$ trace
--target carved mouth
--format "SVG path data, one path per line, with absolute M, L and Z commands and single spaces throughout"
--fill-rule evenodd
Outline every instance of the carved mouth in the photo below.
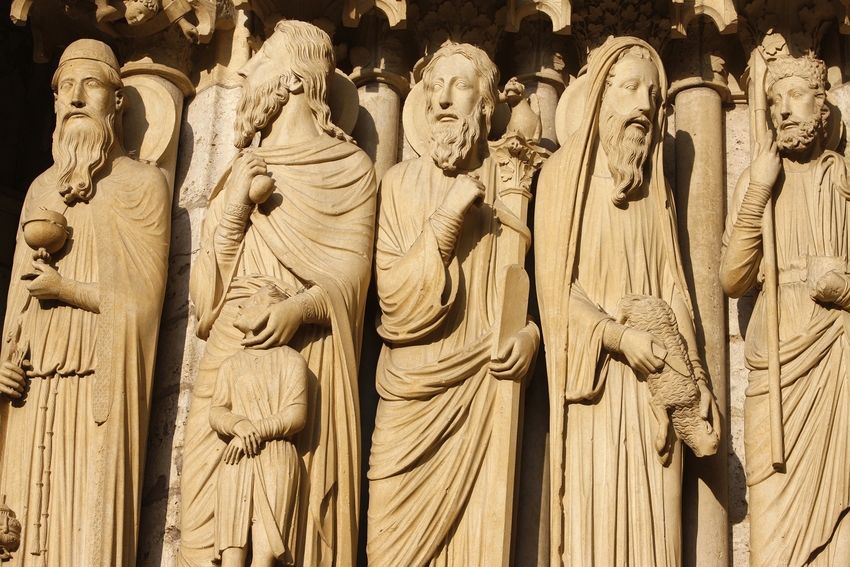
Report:
M 649 119 L 642 115 L 631 119 L 627 121 L 627 126 L 636 126 L 642 129 L 643 132 L 647 132 L 651 126 Z

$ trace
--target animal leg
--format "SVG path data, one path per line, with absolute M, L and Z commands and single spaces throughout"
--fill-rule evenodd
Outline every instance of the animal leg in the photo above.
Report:
M 667 443 L 670 420 L 666 407 L 654 397 L 650 399 L 650 406 L 655 416 L 658 423 L 658 429 L 654 441 L 654 445 L 662 464 L 666 464 L 669 455 Z

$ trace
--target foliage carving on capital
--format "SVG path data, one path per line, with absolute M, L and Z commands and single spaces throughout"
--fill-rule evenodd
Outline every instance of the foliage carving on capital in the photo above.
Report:
M 471 44 L 483 49 L 492 59 L 505 26 L 507 9 L 500 0 L 482 0 L 475 2 L 460 0 L 431 1 L 427 0 L 418 0 L 409 6 L 409 20 L 413 25 L 414 32 L 417 38 L 422 56 L 428 57 L 448 41 Z
M 525 77 L 533 76 L 541 77 L 555 83 L 560 83 L 563 89 L 563 74 L 565 67 L 564 55 L 568 47 L 568 40 L 562 36 L 553 33 L 553 25 L 544 18 L 525 19 L 519 26 L 519 32 L 513 42 L 515 72 L 523 81 Z
M 691 22 L 685 39 L 677 41 L 675 50 L 671 50 L 668 59 L 671 98 L 684 89 L 697 86 L 706 86 L 718 91 L 724 101 L 731 101 L 731 94 L 728 81 L 728 71 L 723 51 L 723 41 L 718 29 L 704 17 Z
M 387 19 L 376 15 L 370 15 L 363 18 L 358 28 L 357 39 L 357 45 L 350 48 L 349 59 L 353 67 L 351 78 L 356 86 L 373 80 L 390 84 L 397 88 L 400 93 L 406 94 L 410 87 L 408 69 L 406 65 L 404 44 L 400 35 L 392 29 Z
M 670 21 L 668 16 L 657 11 L 652 3 L 635 0 L 593 0 L 585 3 L 583 9 L 574 13 L 572 19 L 572 34 L 576 39 L 579 61 L 586 62 L 588 53 L 601 45 L 611 36 L 634 36 L 646 41 L 660 53 L 670 38 Z
M 785 4 L 779 9 L 769 6 L 765 0 L 758 0 L 744 6 L 739 17 L 742 24 L 739 29 L 739 37 L 748 53 L 764 42 L 766 37 L 776 33 L 781 34 L 787 43 L 787 48 L 793 55 L 798 56 L 808 52 L 819 53 L 822 40 L 838 17 L 833 4 L 828 0 L 806 0 Z

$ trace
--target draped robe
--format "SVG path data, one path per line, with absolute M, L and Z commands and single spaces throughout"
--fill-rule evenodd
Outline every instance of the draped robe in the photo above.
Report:
M 599 112 L 608 74 L 622 51 L 634 45 L 651 48 L 638 38 L 623 37 L 610 40 L 592 54 L 581 126 L 544 165 L 538 184 L 535 227 L 536 282 L 541 314 L 550 387 L 551 565 L 570 567 L 676 567 L 681 564 L 681 443 L 675 443 L 669 465 L 662 465 L 652 444 L 658 426 L 649 404 L 650 394 L 646 382 L 628 366 L 624 357 L 604 350 L 602 342 L 605 323 L 615 317 L 618 301 L 629 292 L 663 298 L 672 307 L 690 352 L 696 351 L 694 324 L 677 244 L 672 194 L 663 177 L 661 141 L 665 131 L 664 105 L 666 78 L 662 66 L 656 61 L 662 88 L 653 127 L 653 141 L 645 168 L 645 182 L 621 209 L 613 204 L 614 185 L 609 176 L 592 172 L 597 151 L 602 151 L 599 142 Z
M 444 265 L 431 217 L 455 181 L 425 157 L 395 165 L 383 178 L 376 243 L 376 280 L 382 313 L 379 331 L 385 342 L 377 368 L 378 407 L 369 466 L 370 497 L 367 551 L 371 567 L 463 567 L 482 564 L 484 502 L 488 495 L 487 451 L 493 424 L 496 381 L 489 372 L 493 340 L 498 222 L 492 207 L 496 195 L 497 163 L 488 157 L 477 171 L 485 188 L 484 205 L 468 208 L 448 266 Z
M 135 558 L 155 351 L 166 281 L 172 197 L 162 173 L 154 167 L 121 156 L 102 170 L 91 201 L 66 206 L 59 194 L 55 167 L 35 179 L 24 201 L 22 222 L 38 214 L 40 206 L 64 214 L 72 233 L 62 250 L 51 256 L 60 276 L 98 286 L 99 314 L 55 300 L 31 300 L 21 276 L 32 269 L 32 253 L 19 229 L 4 327 L 4 339 L 20 327 L 19 349 L 28 341 L 32 374 L 22 399 L 1 402 L 0 419 L 2 446 L 1 492 L 22 523 L 21 547 L 14 554 L 9 566 L 46 565 L 50 567 L 133 567 Z M 14 343 L 4 340 L 2 358 L 8 360 Z
M 217 416 L 213 411 L 210 423 L 221 433 L 232 432 L 236 424 L 247 418 L 256 428 L 262 421 L 273 433 L 273 437 L 263 443 L 259 454 L 251 458 L 243 456 L 234 464 L 220 462 L 215 513 L 215 547 L 217 555 L 229 547 L 246 548 L 253 519 L 255 529 L 261 529 L 271 551 L 284 565 L 293 565 L 297 532 L 297 491 L 300 469 L 296 450 L 287 433 L 291 420 L 286 414 L 298 411 L 297 406 L 307 406 L 306 364 L 299 354 L 287 346 L 264 350 L 251 349 L 239 351 L 224 362 L 218 374 L 211 407 L 220 408 Z
M 751 566 L 756 567 L 795 567 L 810 565 L 839 567 L 831 558 L 831 541 L 850 504 L 850 399 L 847 382 L 850 365 L 847 332 L 850 313 L 834 305 L 817 302 L 810 297 L 811 287 L 806 281 L 807 256 L 829 256 L 848 266 L 850 242 L 849 188 L 845 158 L 829 150 L 802 171 L 785 171 L 775 192 L 775 216 L 778 281 L 779 341 L 786 472 L 775 473 L 771 458 L 767 372 L 766 306 L 763 292 L 759 292 L 746 334 L 745 361 L 750 372 L 744 409 L 746 471 L 750 494 L 750 514 L 755 526 L 751 535 Z M 746 260 L 729 267 L 753 274 L 761 269 L 761 233 L 757 230 L 743 242 Z M 750 177 L 746 172 L 739 184 L 727 221 L 724 243 L 730 246 L 723 254 L 735 253 L 741 258 L 741 250 L 732 250 L 730 240 Z M 807 562 L 814 552 L 819 554 L 812 563 Z
M 308 413 L 306 427 L 293 438 L 302 464 L 298 507 L 299 511 L 296 566 L 323 567 L 352 565 L 356 556 L 360 458 L 359 407 L 357 380 L 363 313 L 372 257 L 376 187 L 373 167 L 367 155 L 354 145 L 322 135 L 305 144 L 259 148 L 252 151 L 264 159 L 277 188 L 269 200 L 252 212 L 241 240 L 225 245 L 215 239 L 230 194 L 223 188 L 231 171 L 226 172 L 213 194 L 202 229 L 201 251 L 192 273 L 189 289 L 199 317 L 199 336 L 208 340 L 194 387 L 186 431 L 181 491 L 182 507 L 181 548 L 177 563 L 182 566 L 210 566 L 214 558 L 214 515 L 217 467 L 226 444 L 209 426 L 209 409 L 217 372 L 224 360 L 240 349 L 243 335 L 232 325 L 241 305 L 266 283 L 274 283 L 284 289 L 319 288 L 329 316 L 325 324 L 302 325 L 288 345 L 301 353 L 308 365 Z

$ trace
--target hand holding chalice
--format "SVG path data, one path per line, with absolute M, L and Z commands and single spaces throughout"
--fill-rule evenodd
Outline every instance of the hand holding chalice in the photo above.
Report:
M 22 223 L 22 227 L 25 241 L 34 251 L 33 258 L 37 262 L 45 264 L 49 263 L 52 255 L 62 249 L 69 235 L 66 219 L 63 214 L 43 208 L 40 208 L 33 216 Z M 23 275 L 21 279 L 33 279 L 39 275 L 34 272 Z

